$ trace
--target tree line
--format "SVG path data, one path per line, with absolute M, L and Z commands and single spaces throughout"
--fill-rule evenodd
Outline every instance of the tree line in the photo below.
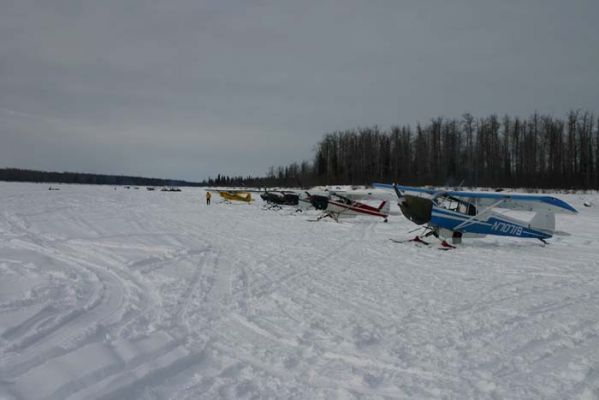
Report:
M 106 175 L 71 172 L 55 172 L 10 168 L 0 169 L 0 181 L 12 181 L 27 182 L 50 183 L 89 184 L 145 186 L 199 186 L 199 184 L 180 180 L 176 180 L 128 176 Z
M 573 189 L 599 189 L 599 119 L 589 112 L 571 111 L 563 118 L 535 113 L 527 118 L 491 115 L 480 119 L 466 113 L 459 119 L 436 118 L 425 124 L 397 126 L 382 130 L 378 126 L 343 130 L 325 134 L 316 146 L 312 160 L 271 168 L 262 177 L 219 175 L 199 183 L 177 180 L 64 172 L 53 172 L 8 168 L 0 170 L 0 180 L 57 183 L 164 186 L 202 186 L 295 187 L 319 185 L 367 185 L 373 182 L 394 182 L 410 185 L 428 185 Z
M 319 184 L 363 185 L 378 181 L 417 185 L 438 185 L 457 186 L 550 188 L 563 189 L 599 189 L 599 119 L 589 112 L 571 111 L 564 119 L 535 113 L 527 118 L 492 115 L 478 119 L 467 113 L 458 119 L 436 118 L 425 124 L 419 124 L 414 128 L 407 126 L 394 126 L 386 130 L 375 127 L 359 128 L 327 133 L 317 145 L 312 162 L 293 163 L 283 167 L 271 167 L 265 177 L 220 177 L 203 183 L 228 186 L 307 186 Z

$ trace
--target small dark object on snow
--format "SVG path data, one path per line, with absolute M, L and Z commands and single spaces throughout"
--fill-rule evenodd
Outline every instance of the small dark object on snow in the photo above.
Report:
M 328 206 L 329 200 L 329 198 L 325 196 L 317 195 L 310 195 L 309 199 L 312 206 L 317 210 L 326 210 Z

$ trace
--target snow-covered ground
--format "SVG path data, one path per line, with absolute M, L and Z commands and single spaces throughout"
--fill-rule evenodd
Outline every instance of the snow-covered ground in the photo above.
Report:
M 599 207 L 583 207 L 584 200 L 599 204 L 596 194 L 559 196 L 581 211 L 578 216 L 558 216 L 558 229 L 570 232 L 572 236 L 554 238 L 546 248 L 534 241 L 500 238 L 465 241 L 457 250 L 447 251 L 390 242 L 389 238 L 406 238 L 414 225 L 400 216 L 392 216 L 388 224 L 362 217 L 341 223 L 305 221 L 314 215 L 262 211 L 260 201 L 250 205 L 204 204 L 204 191 L 186 188 L 180 193 L 60 184 L 61 191 L 48 191 L 48 185 L 0 183 L 0 398 L 35 399 L 145 398 L 202 399 L 353 399 L 432 398 L 455 399 L 591 399 L 599 396 Z

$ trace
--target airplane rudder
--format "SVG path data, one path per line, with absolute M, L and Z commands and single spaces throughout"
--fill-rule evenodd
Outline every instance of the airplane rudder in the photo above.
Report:
M 555 214 L 551 212 L 547 211 L 538 211 L 531 220 L 529 224 L 530 228 L 537 229 L 545 231 L 555 231 Z

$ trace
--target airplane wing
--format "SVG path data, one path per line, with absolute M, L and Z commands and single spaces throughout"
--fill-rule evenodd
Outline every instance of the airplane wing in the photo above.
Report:
M 393 190 L 394 186 L 395 186 L 401 191 L 420 193 L 431 195 L 434 195 L 440 191 L 437 189 L 429 188 L 425 188 L 409 186 L 398 185 L 379 183 L 373 183 L 372 187 L 383 189 L 389 189 Z
M 544 211 L 551 212 L 557 214 L 576 214 L 578 211 L 566 202 L 555 197 L 542 195 L 515 194 L 476 192 L 454 191 L 447 191 L 447 195 L 465 200 L 483 207 L 499 202 L 495 207 L 500 208 L 521 211 L 529 211 L 533 212 Z
M 356 189 L 354 190 L 341 191 L 337 190 L 330 190 L 329 193 L 355 201 L 378 200 L 382 200 L 389 201 L 396 196 L 390 193 L 386 190 L 370 189 Z
M 402 191 L 421 193 L 430 195 L 441 194 L 460 199 L 477 205 L 477 207 L 492 207 L 521 211 L 529 211 L 533 212 L 544 211 L 563 214 L 576 214 L 577 210 L 564 201 L 551 196 L 541 195 L 499 193 L 483 192 L 453 191 L 449 191 L 438 188 L 422 188 L 397 185 L 398 189 Z M 393 184 L 386 184 L 376 183 L 372 186 L 380 188 L 393 189 Z

